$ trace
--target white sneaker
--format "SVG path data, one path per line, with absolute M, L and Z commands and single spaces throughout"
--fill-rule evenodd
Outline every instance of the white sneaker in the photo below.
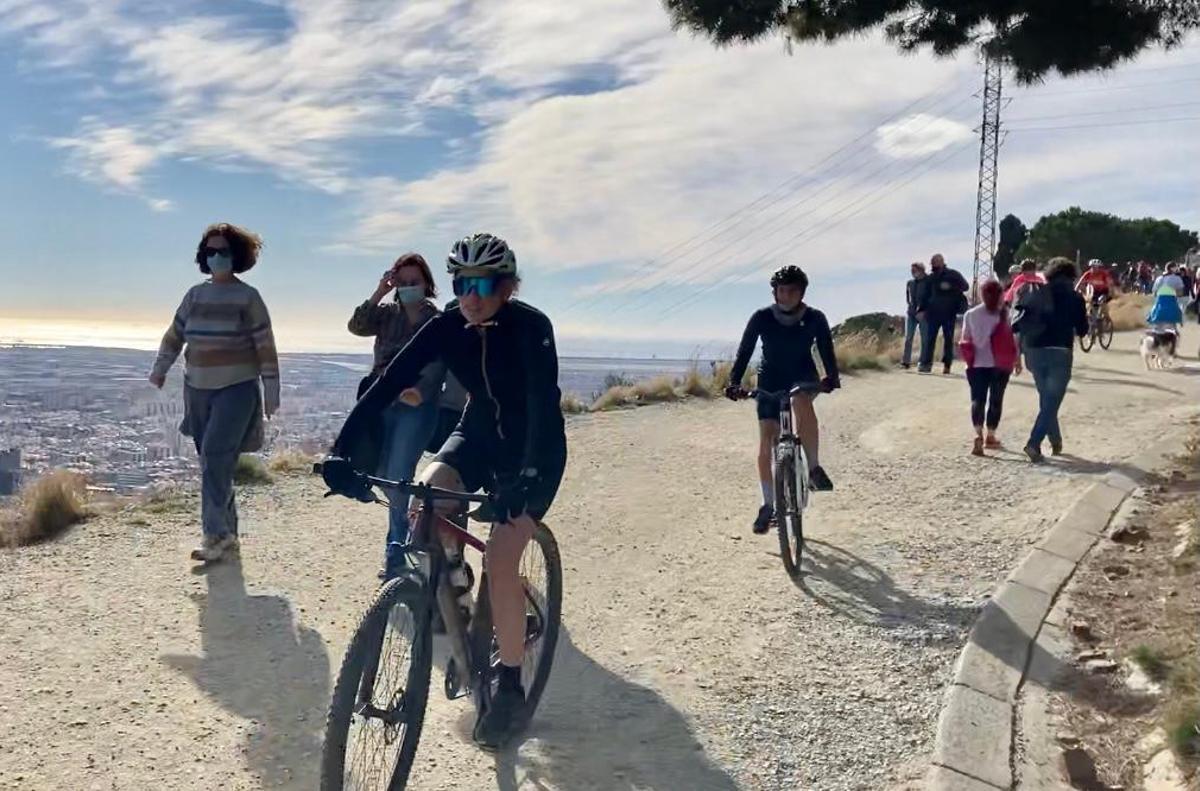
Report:
M 211 562 L 219 560 L 227 551 L 236 551 L 239 547 L 239 542 L 237 536 L 232 534 L 227 534 L 218 538 L 208 536 L 204 537 L 200 546 L 192 550 L 191 557 L 195 561 Z

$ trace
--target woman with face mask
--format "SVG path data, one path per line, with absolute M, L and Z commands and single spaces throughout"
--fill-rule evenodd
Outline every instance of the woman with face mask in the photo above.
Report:
M 373 370 L 359 385 L 359 397 L 381 376 L 396 355 L 439 310 L 432 300 L 438 294 L 429 266 L 423 257 L 416 253 L 405 253 L 383 275 L 371 297 L 356 308 L 348 324 L 349 331 L 356 336 L 375 337 Z M 438 423 L 438 404 L 445 376 L 445 365 L 435 363 L 425 369 L 416 384 L 405 389 L 382 413 L 382 443 L 378 451 L 378 475 L 392 480 L 411 480 L 422 453 L 428 444 Z M 407 502 L 397 500 L 390 509 L 385 560 L 380 576 L 387 579 L 399 572 L 405 559 L 398 548 L 407 541 L 409 527 Z M 394 290 L 394 301 L 384 302 L 385 297 Z
M 194 261 L 210 279 L 189 289 L 162 341 L 149 381 L 161 389 L 171 366 L 183 350 L 186 362 L 184 416 L 180 431 L 193 439 L 199 458 L 202 480 L 202 543 L 190 553 L 193 559 L 209 563 L 238 548 L 238 519 L 233 488 L 234 471 L 240 453 L 261 450 L 264 441 L 263 420 L 277 413 L 280 403 L 279 366 L 269 314 L 258 291 L 237 277 L 255 266 L 263 241 L 255 234 L 226 222 L 209 226 L 203 233 Z

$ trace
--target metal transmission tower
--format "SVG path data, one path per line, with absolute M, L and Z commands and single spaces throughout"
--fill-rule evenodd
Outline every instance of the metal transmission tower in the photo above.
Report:
M 980 279 L 991 271 L 996 239 L 996 204 L 1001 121 L 1000 121 L 1003 61 L 989 53 L 986 44 L 983 49 L 984 69 L 984 86 L 982 96 L 982 122 L 980 128 L 980 153 L 974 264 L 974 276 L 972 282 L 972 304 L 978 303 L 978 286 Z

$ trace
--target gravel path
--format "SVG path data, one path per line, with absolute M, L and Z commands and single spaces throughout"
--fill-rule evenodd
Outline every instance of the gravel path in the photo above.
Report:
M 756 509 L 754 409 L 747 404 L 693 403 L 590 416 L 570 423 L 572 458 L 563 492 L 549 520 L 563 547 L 566 569 L 564 631 L 547 697 L 524 743 L 497 759 L 469 745 L 469 705 L 433 696 L 412 789 L 852 789 L 917 788 L 930 752 L 940 699 L 956 654 L 983 598 L 1091 479 L 1136 453 L 1189 409 L 1198 392 L 1196 370 L 1145 373 L 1129 336 L 1112 351 L 1083 356 L 1063 413 L 1069 456 L 1034 469 L 1010 451 L 983 460 L 970 457 L 964 378 L 897 373 L 850 378 L 844 391 L 821 399 L 826 465 L 839 489 L 817 496 L 806 518 L 810 561 L 803 587 L 794 586 L 781 569 L 774 536 L 753 537 L 746 526 Z M 322 719 L 342 651 L 373 586 L 385 518 L 383 510 L 322 497 L 316 481 L 300 478 L 245 492 L 243 561 L 189 575 L 194 501 L 181 511 L 100 518 L 49 545 L 0 554 L 0 789 L 315 788 Z M 1035 411 L 1028 374 L 1011 387 L 1002 438 L 1018 449 Z

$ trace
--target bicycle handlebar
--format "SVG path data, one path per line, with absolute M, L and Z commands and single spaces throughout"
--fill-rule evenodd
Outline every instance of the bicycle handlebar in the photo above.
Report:
M 492 496 L 485 494 L 479 495 L 434 487 L 428 484 L 416 482 L 393 481 L 363 473 L 358 473 L 363 481 L 371 486 L 387 489 L 394 492 L 415 497 L 424 502 L 439 499 L 453 500 L 463 503 L 486 504 L 492 502 Z M 313 465 L 313 475 L 323 475 L 323 463 L 318 462 Z M 346 493 L 331 491 L 327 495 Z

